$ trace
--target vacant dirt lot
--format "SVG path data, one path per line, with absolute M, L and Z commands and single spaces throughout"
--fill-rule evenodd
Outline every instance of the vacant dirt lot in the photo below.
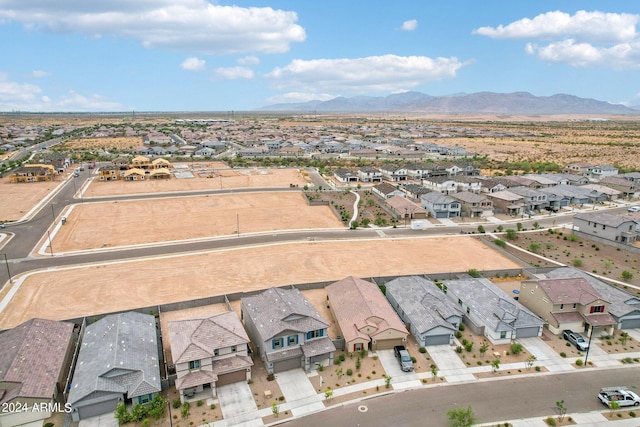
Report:
M 257 290 L 282 285 L 323 281 L 336 281 L 351 275 L 364 278 L 381 276 L 463 271 L 473 268 L 482 269 L 518 268 L 517 264 L 471 237 L 460 236 L 447 238 L 387 239 L 270 245 L 174 256 L 145 260 L 135 260 L 33 273 L 26 278 L 5 310 L 0 313 L 0 329 L 7 329 L 45 313 L 48 318 L 58 320 L 131 309 L 164 303 L 189 300 L 247 290 Z M 0 295 L 3 299 L 10 290 L 8 285 Z M 465 257 L 452 256 L 452 251 Z
M 21 184 L 10 183 L 8 176 L 0 179 L 0 198 L 2 201 L 0 204 L 0 222 L 6 222 L 19 220 L 26 214 L 63 181 L 63 176 L 58 176 L 57 180 L 50 182 L 21 183 Z
M 107 182 L 101 181 L 96 177 L 88 187 L 83 196 L 88 198 L 110 196 L 170 192 L 206 190 L 217 190 L 235 188 L 259 188 L 288 187 L 292 184 L 302 188 L 306 183 L 298 169 L 228 169 L 222 162 L 212 164 L 189 164 L 187 170 L 193 171 L 195 178 L 159 180 L 129 181 L 111 181 Z M 222 165 L 223 169 L 219 169 Z
M 236 234 L 239 228 L 240 233 L 261 232 L 274 230 L 301 229 L 343 228 L 343 224 L 338 220 L 328 206 L 309 206 L 300 192 L 265 192 L 257 193 L 223 194 L 194 197 L 179 197 L 145 200 L 79 204 L 74 206 L 65 223 L 53 238 L 55 252 L 63 252 L 180 240 Z
M 67 141 L 58 145 L 58 149 L 71 151 L 76 150 L 98 150 L 96 149 L 111 151 L 130 150 L 142 145 L 143 141 L 142 137 L 138 136 L 132 137 L 120 137 L 98 138 L 81 138 Z

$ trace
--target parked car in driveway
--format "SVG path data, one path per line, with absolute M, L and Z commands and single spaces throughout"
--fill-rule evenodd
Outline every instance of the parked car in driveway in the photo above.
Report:
M 408 352 L 404 346 L 394 346 L 394 354 L 398 361 L 403 372 L 410 372 L 414 369 L 412 360 Z
M 583 336 L 570 330 L 563 330 L 563 338 L 573 344 L 578 350 L 582 351 L 586 351 L 589 347 L 588 343 Z
M 628 211 L 631 212 L 640 212 L 640 206 L 632 206 L 628 208 Z

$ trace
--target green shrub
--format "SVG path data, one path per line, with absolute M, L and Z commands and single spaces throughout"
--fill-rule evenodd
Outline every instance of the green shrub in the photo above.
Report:
M 174 401 L 173 399 L 172 405 L 174 409 L 178 409 L 181 405 L 181 403 L 180 399 L 175 399 Z
M 198 407 L 203 406 L 204 402 L 202 400 L 198 400 L 196 404 L 197 404 Z
M 463 349 L 461 346 L 457 346 L 455 350 L 458 353 L 462 353 Z
M 419 349 L 419 352 L 423 354 L 426 353 L 426 348 L 423 346 L 422 345 Z
M 350 368 L 348 368 L 346 372 L 347 375 L 349 376 L 353 375 L 353 370 Z
M 190 408 L 190 403 L 188 402 L 184 402 L 182 405 L 181 412 L 181 416 L 182 418 L 186 418 L 189 414 Z
M 524 350 L 523 345 L 517 342 L 513 342 L 510 346 L 510 352 L 516 355 L 520 354 Z
M 494 242 L 494 244 L 498 246 L 503 248 L 506 247 L 506 242 L 504 240 L 500 239 L 495 239 Z
M 566 353 L 562 352 L 560 354 L 561 357 L 565 358 L 567 357 Z
M 215 410 L 216 406 L 216 405 L 212 403 L 210 406 L 211 411 L 212 410 Z
M 465 325 L 462 323 L 461 323 L 458 328 L 460 332 L 461 331 L 465 331 Z
M 554 427 L 557 425 L 556 421 L 553 417 L 549 417 L 545 419 L 545 421 L 549 426 Z
M 582 359 L 577 359 L 575 363 L 576 363 L 577 366 L 582 366 L 584 362 L 583 361 Z

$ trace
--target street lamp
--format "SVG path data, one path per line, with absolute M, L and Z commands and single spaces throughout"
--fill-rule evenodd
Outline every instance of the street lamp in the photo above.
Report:
M 584 365 L 587 366 L 588 357 L 591 346 L 591 343 L 594 331 L 593 325 L 589 325 L 590 327 L 590 332 L 587 350 L 586 351 Z
M 52 247 L 52 242 L 49 229 L 48 231 L 47 229 L 48 241 L 49 239 L 49 245 L 51 253 L 51 256 L 54 256 L 54 253 Z
M 53 223 L 55 223 L 56 216 L 55 215 L 54 207 L 52 203 L 50 203 L 51 209 L 52 211 Z
M 10 284 L 13 284 L 12 279 L 12 277 L 10 271 L 7 257 L 6 253 L 3 253 L 3 254 L 5 261 L 7 271 L 9 278 Z

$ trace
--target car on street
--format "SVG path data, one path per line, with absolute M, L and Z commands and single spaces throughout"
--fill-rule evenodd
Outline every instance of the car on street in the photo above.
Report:
M 616 405 L 620 407 L 629 406 L 640 406 L 640 397 L 627 387 L 621 386 L 617 387 L 605 387 L 600 390 L 597 397 L 604 405 L 611 408 L 612 406 L 612 402 L 616 402 Z
M 640 206 L 632 206 L 627 209 L 630 212 L 640 212 Z
M 580 351 L 586 351 L 589 347 L 588 343 L 583 336 L 578 333 L 574 332 L 570 330 L 563 330 L 563 338 L 568 341 L 572 344 Z

